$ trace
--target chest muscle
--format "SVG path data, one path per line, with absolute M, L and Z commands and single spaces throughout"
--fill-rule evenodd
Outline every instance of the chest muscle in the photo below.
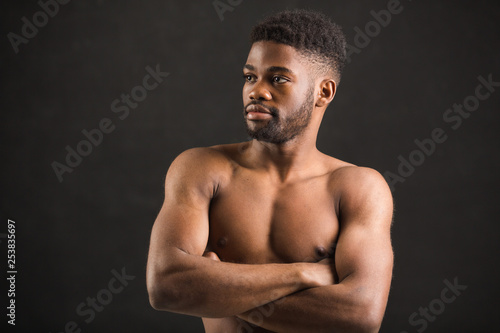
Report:
M 295 262 L 300 261 L 317 261 L 332 255 L 332 246 L 337 238 L 339 226 L 335 210 L 335 203 L 327 188 L 325 179 L 318 178 L 277 188 L 251 177 L 239 177 L 222 189 L 212 203 L 210 209 L 210 225 L 209 248 L 217 253 L 222 260 L 243 263 Z

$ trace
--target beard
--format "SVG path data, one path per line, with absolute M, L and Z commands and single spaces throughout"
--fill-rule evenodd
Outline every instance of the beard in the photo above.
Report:
M 246 114 L 246 109 L 249 105 L 256 104 L 263 106 L 270 111 L 272 118 L 264 121 L 250 121 L 246 120 L 245 122 L 247 133 L 251 138 L 275 144 L 281 144 L 290 141 L 302 133 L 308 127 L 311 117 L 313 108 L 314 96 L 314 85 L 308 91 L 305 99 L 301 106 L 286 118 L 281 118 L 279 109 L 272 107 L 268 107 L 260 101 L 253 101 L 244 107 L 244 114 Z M 254 124 L 249 124 L 251 122 Z

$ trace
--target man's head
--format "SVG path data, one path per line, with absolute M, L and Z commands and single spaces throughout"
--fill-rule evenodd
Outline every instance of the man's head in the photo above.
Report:
M 298 10 L 280 12 L 267 18 L 252 29 L 250 36 L 250 40 L 251 44 L 261 41 L 271 41 L 282 44 L 288 45 L 293 47 L 309 61 L 317 72 L 324 74 L 330 73 L 338 86 L 346 60 L 346 39 L 340 26 L 334 23 L 326 16 L 319 12 L 297 9 Z
M 278 13 L 254 27 L 251 34 L 252 47 L 243 70 L 245 81 L 243 90 L 244 112 L 248 134 L 253 138 L 270 143 L 281 144 L 294 139 L 311 127 L 315 136 L 323 114 L 312 115 L 315 106 L 324 110 L 333 99 L 345 60 L 345 39 L 340 28 L 323 15 L 319 13 L 301 10 Z M 314 126 L 309 126 L 313 118 Z

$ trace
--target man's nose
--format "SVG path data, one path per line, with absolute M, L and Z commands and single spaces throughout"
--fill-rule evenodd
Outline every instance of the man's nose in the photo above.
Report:
M 261 81 L 257 81 L 253 86 L 250 92 L 249 97 L 251 100 L 271 100 L 272 96 L 268 88 L 265 83 Z

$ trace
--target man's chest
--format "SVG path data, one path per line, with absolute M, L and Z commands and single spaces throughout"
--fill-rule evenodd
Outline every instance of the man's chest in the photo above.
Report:
M 222 260 L 243 263 L 291 262 L 304 261 L 315 261 L 332 256 L 335 242 L 339 231 L 339 224 L 336 212 L 336 201 L 329 190 L 325 180 L 320 178 L 277 187 L 250 177 L 240 177 L 220 190 L 210 207 L 210 223 L 209 248 L 218 254 Z

